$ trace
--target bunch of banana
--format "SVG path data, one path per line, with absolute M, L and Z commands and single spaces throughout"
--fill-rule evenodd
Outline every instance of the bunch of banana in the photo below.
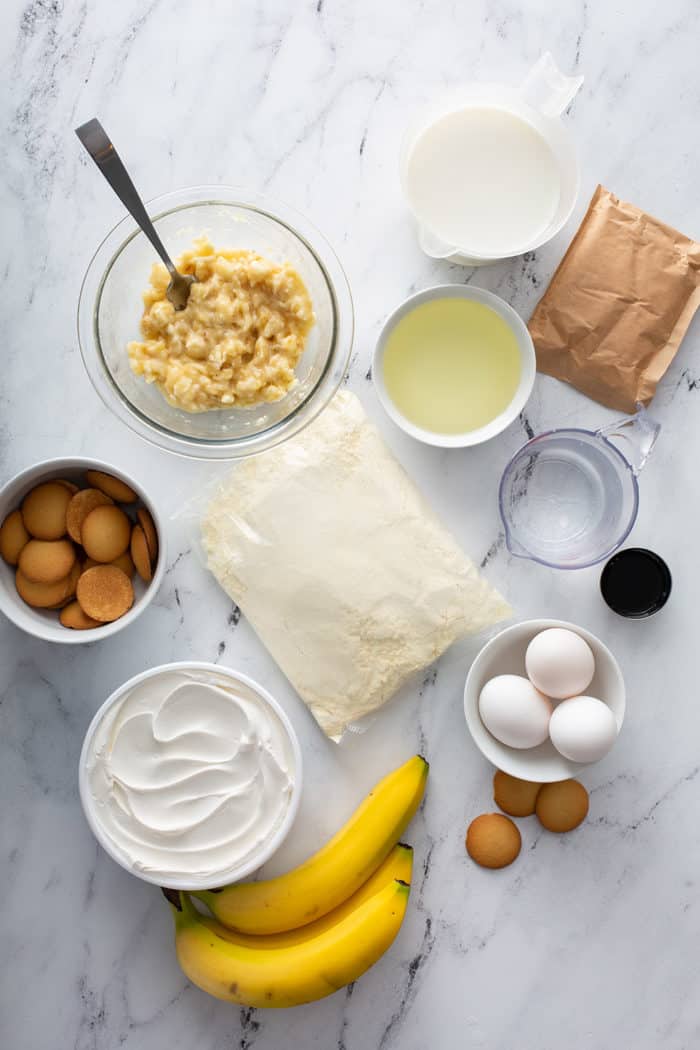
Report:
M 389 948 L 399 930 L 407 906 L 412 866 L 412 848 L 397 842 L 422 800 L 429 766 L 421 756 L 415 756 L 376 785 L 349 821 L 327 844 L 302 865 L 280 877 L 259 882 L 234 884 L 222 890 L 194 893 L 209 906 L 212 916 L 204 915 L 194 907 L 189 894 L 166 890 L 175 918 L 177 956 L 183 970 L 192 982 L 216 997 L 252 1007 L 288 1007 L 319 999 L 357 979 Z

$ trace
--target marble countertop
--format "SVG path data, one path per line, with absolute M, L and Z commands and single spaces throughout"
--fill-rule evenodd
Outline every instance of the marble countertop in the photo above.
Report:
M 502 437 L 474 450 L 443 452 L 413 443 L 383 416 L 367 372 L 381 319 L 409 292 L 441 282 L 469 281 L 501 294 L 527 318 L 577 226 L 597 181 L 692 236 L 700 236 L 700 199 L 697 190 L 698 39 L 700 12 L 693 0 L 549 3 L 342 0 L 167 3 L 162 0 L 6 0 L 1 15 L 2 80 L 3 376 L 0 385 L 0 481 L 42 457 L 88 453 L 121 465 L 143 481 L 169 517 L 170 557 L 163 588 L 136 626 L 86 649 L 40 643 L 3 621 L 0 627 L 0 861 L 3 871 L 0 1042 L 10 1050 L 190 1050 L 366 1050 L 494 1048 L 501 1050 L 689 1050 L 700 1044 L 700 1001 L 698 997 L 700 725 L 696 680 L 700 414 L 700 328 L 693 326 L 652 403 L 663 432 L 642 480 L 642 506 L 632 539 L 665 555 L 674 574 L 674 593 L 664 612 L 646 622 L 623 621 L 607 610 L 598 596 L 598 569 L 559 574 L 507 556 L 495 505 L 497 482 L 506 460 L 529 434 L 564 423 L 596 428 L 614 415 L 549 378 L 539 377 L 525 414 Z M 575 835 L 557 837 L 522 821 L 524 848 L 517 864 L 497 874 L 479 869 L 466 859 L 462 842 L 468 820 L 491 807 L 489 768 L 468 739 L 460 704 L 465 673 L 483 638 L 453 648 L 401 703 L 385 709 L 367 734 L 339 748 L 326 741 L 248 626 L 199 563 L 189 516 L 177 513 L 221 468 L 183 461 L 146 446 L 105 409 L 86 378 L 76 344 L 75 309 L 81 278 L 96 244 L 123 212 L 80 150 L 72 129 L 95 114 L 111 132 L 146 198 L 197 182 L 236 184 L 267 191 L 306 212 L 336 246 L 354 290 L 357 330 L 349 380 L 397 456 L 489 579 L 509 596 L 518 616 L 570 618 L 604 637 L 623 665 L 628 689 L 627 723 L 615 750 L 583 778 L 592 795 L 589 820 Z M 187 983 L 174 960 L 172 921 L 158 891 L 125 874 L 98 848 L 82 816 L 77 795 L 77 763 L 82 737 L 95 709 L 121 681 L 148 666 L 183 658 L 216 660 L 260 678 L 280 698 L 299 731 L 307 755 L 307 779 L 297 827 L 271 871 L 297 862 L 335 830 L 372 782 L 421 745 L 433 763 L 426 804 L 411 829 L 419 876 L 406 922 L 392 950 L 353 988 L 296 1011 L 254 1011 L 215 1001 Z M 474 272 L 423 257 L 398 191 L 397 152 L 403 129 L 418 105 L 471 78 L 518 82 L 543 50 L 551 50 L 564 71 L 585 73 L 585 85 L 566 116 L 582 154 L 582 191 L 573 219 L 553 242 L 530 256 Z

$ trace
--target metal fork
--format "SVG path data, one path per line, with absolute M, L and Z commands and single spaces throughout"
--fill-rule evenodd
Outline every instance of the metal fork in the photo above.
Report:
M 127 209 L 155 249 L 168 270 L 171 279 L 166 291 L 166 296 L 176 310 L 180 311 L 187 305 L 191 286 L 196 280 L 195 276 L 182 274 L 177 270 L 160 239 L 137 191 L 125 167 L 107 134 L 98 120 L 93 118 L 76 129 L 76 135 L 118 197 Z

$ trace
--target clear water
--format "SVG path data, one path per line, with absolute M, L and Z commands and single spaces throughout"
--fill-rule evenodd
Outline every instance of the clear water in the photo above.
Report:
M 569 431 L 543 436 L 524 448 L 504 475 L 501 497 L 501 510 L 513 552 L 533 557 L 552 565 L 573 568 L 591 564 L 606 556 L 621 542 L 636 514 L 636 487 L 631 471 L 619 453 L 604 440 L 586 432 Z

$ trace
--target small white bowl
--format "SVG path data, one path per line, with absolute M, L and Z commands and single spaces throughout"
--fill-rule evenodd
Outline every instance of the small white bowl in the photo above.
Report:
M 156 666 L 134 676 L 112 693 L 95 714 L 86 732 L 79 761 L 79 794 L 85 817 L 98 842 L 111 858 L 125 870 L 146 882 L 156 885 L 163 885 L 163 877 L 134 869 L 103 829 L 89 787 L 87 766 L 93 739 L 100 724 L 112 706 L 120 701 L 127 692 L 148 678 L 175 671 L 190 671 L 209 672 L 219 678 L 229 678 L 234 682 L 241 683 L 256 693 L 270 707 L 285 731 L 294 757 L 294 783 L 287 811 L 282 822 L 273 836 L 244 864 L 234 865 L 210 878 L 168 876 L 167 883 L 168 888 L 184 890 L 203 890 L 215 888 L 245 878 L 266 863 L 279 848 L 290 831 L 300 804 L 302 789 L 302 753 L 297 735 L 285 711 L 266 689 L 246 675 L 214 663 L 192 661 L 185 661 Z
M 499 434 L 515 420 L 524 407 L 533 389 L 536 371 L 536 359 L 532 339 L 524 322 L 511 306 L 498 296 L 486 290 L 466 285 L 441 285 L 421 291 L 408 298 L 389 315 L 382 328 L 375 348 L 372 365 L 372 377 L 381 404 L 391 419 L 407 434 L 429 445 L 448 448 L 461 448 L 480 444 Z M 484 426 L 459 434 L 445 434 L 427 430 L 416 425 L 401 413 L 391 398 L 384 383 L 383 362 L 388 337 L 398 322 L 412 310 L 421 304 L 441 298 L 461 298 L 482 303 L 496 312 L 508 325 L 516 338 L 520 355 L 521 371 L 519 384 L 511 401 L 503 411 Z
M 557 751 L 549 739 L 537 747 L 528 749 L 514 749 L 498 741 L 485 727 L 479 713 L 479 695 L 485 683 L 494 676 L 502 674 L 514 674 L 525 676 L 525 655 L 528 644 L 538 633 L 548 628 L 567 628 L 580 635 L 592 649 L 596 666 L 594 678 L 585 693 L 606 702 L 615 715 L 619 732 L 623 723 L 625 711 L 625 687 L 620 667 L 610 651 L 597 637 L 577 625 L 558 620 L 538 619 L 518 623 L 500 632 L 481 649 L 471 667 L 466 680 L 464 695 L 464 709 L 468 728 L 478 749 L 498 769 L 521 779 L 542 783 L 558 781 L 578 776 L 588 765 L 569 761 Z
M 166 561 L 166 544 L 163 520 L 156 507 L 141 485 L 122 469 L 103 461 L 79 457 L 68 457 L 45 460 L 18 473 L 0 489 L 0 523 L 12 511 L 19 507 L 25 495 L 40 483 L 59 478 L 85 483 L 85 471 L 98 470 L 113 475 L 122 480 L 134 490 L 152 517 L 157 531 L 159 546 L 158 558 L 153 578 L 149 584 L 144 583 L 136 574 L 133 581 L 135 598 L 132 608 L 123 616 L 98 628 L 83 630 L 72 630 L 61 625 L 58 611 L 31 608 L 20 598 L 15 585 L 15 568 L 7 564 L 0 558 L 0 610 L 17 626 L 29 634 L 46 641 L 67 644 L 82 644 L 110 637 L 129 625 L 143 612 L 157 592 L 164 576 Z

